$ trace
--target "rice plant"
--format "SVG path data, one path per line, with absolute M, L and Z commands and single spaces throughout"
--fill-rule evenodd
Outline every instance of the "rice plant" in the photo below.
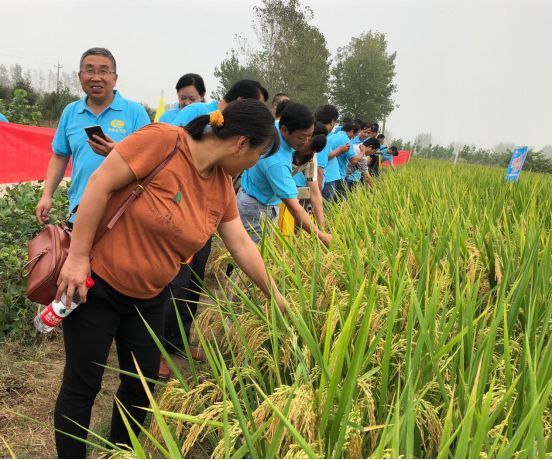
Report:
M 213 302 L 198 319 L 195 330 L 208 358 L 208 366 L 193 370 L 189 378 L 179 374 L 161 392 L 152 410 L 154 417 L 144 446 L 156 455 L 185 456 L 198 444 L 211 457 L 299 458 L 310 457 L 357 458 L 377 457 L 442 458 L 494 457 L 547 458 L 552 454 L 552 237 L 552 177 L 524 172 L 518 184 L 505 183 L 502 170 L 419 160 L 377 180 L 374 190 L 358 188 L 328 211 L 334 242 L 329 251 L 304 232 L 286 238 L 275 232 L 260 245 L 268 267 L 288 301 L 290 310 L 284 316 L 238 273 L 229 281 L 220 272 L 220 287 L 210 292 Z M 143 445 L 134 440 L 132 454 L 144 456 Z

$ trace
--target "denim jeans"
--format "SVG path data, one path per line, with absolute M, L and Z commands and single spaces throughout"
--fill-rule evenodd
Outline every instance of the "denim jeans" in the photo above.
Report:
M 245 228 L 255 243 L 259 242 L 263 234 L 262 224 L 263 218 L 267 218 L 277 222 L 279 214 L 279 206 L 264 205 L 247 193 L 241 188 L 237 195 L 237 202 L 241 220 Z

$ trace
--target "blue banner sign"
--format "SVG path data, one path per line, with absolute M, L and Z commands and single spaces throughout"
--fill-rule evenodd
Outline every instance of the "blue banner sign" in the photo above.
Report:
M 514 182 L 518 180 L 520 174 L 527 155 L 528 150 L 527 146 L 514 149 L 508 168 L 506 174 L 506 180 L 509 181 Z

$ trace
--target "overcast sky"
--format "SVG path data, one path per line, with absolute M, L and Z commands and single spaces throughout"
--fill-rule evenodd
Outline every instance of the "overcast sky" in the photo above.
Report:
M 552 143 L 552 0 L 304 0 L 314 10 L 314 23 L 325 36 L 331 53 L 348 43 L 351 37 L 371 29 L 387 34 L 390 51 L 397 51 L 395 101 L 399 106 L 388 119 L 387 126 L 396 137 L 412 139 L 420 132 L 432 132 L 434 143 L 465 142 L 488 148 L 501 141 L 525 144 L 539 148 Z M 53 69 L 58 60 L 66 71 L 78 70 L 79 57 L 86 48 L 103 45 L 112 51 L 118 62 L 118 86 L 124 96 L 156 107 L 163 89 L 167 103 L 176 100 L 174 86 L 179 76 L 190 71 L 204 76 L 209 94 L 218 84 L 212 72 L 235 43 L 234 34 L 254 38 L 251 29 L 252 7 L 261 0 L 0 0 L 0 64 L 19 63 L 25 68 Z

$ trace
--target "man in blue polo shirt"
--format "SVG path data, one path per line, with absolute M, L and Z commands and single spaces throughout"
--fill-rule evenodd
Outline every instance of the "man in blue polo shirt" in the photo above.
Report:
M 80 100 L 68 104 L 63 112 L 52 144 L 53 154 L 48 166 L 42 196 L 36 208 L 36 216 L 39 222 L 44 223 L 48 220 L 52 202 L 52 195 L 63 178 L 67 166 L 72 156 L 71 186 L 68 192 L 69 198 L 69 211 L 73 210 L 79 203 L 89 178 L 119 141 L 151 122 L 143 106 L 137 103 L 123 98 L 118 91 L 114 90 L 117 81 L 116 62 L 110 51 L 103 48 L 91 48 L 83 54 L 80 61 L 79 79 L 86 96 Z M 96 135 L 93 140 L 88 139 L 85 127 L 99 125 L 102 129 L 105 136 L 105 140 Z
M 251 98 L 260 100 L 261 102 L 266 103 L 268 96 L 268 92 L 259 82 L 252 80 L 240 80 L 234 84 L 226 94 L 222 100 L 218 101 L 215 100 L 207 103 L 194 103 L 184 107 L 172 121 L 167 121 L 167 123 L 177 126 L 185 126 L 194 119 L 200 116 L 209 114 L 217 109 L 223 111 L 227 104 L 235 100 Z
M 280 148 L 274 155 L 260 160 L 254 166 L 243 173 L 240 190 L 237 199 L 241 220 L 255 242 L 259 241 L 262 234 L 261 221 L 264 214 L 275 220 L 278 216 L 278 205 L 283 202 L 294 218 L 297 225 L 307 232 L 316 234 L 325 245 L 329 246 L 331 239 L 331 235 L 321 231 L 311 222 L 308 214 L 299 202 L 297 188 L 292 175 L 292 162 L 294 151 L 298 149 L 304 150 L 310 143 L 314 128 L 314 117 L 308 108 L 302 104 L 296 103 L 290 103 L 284 111 L 280 120 Z
M 343 124 L 342 129 L 329 135 L 328 140 L 331 152 L 328 156 L 328 161 L 325 173 L 325 184 L 322 192 L 325 199 L 329 201 L 335 200 L 344 189 L 343 182 L 346 175 L 347 166 L 350 162 L 354 164 L 358 162 L 362 157 L 360 154 L 356 155 L 353 148 L 350 143 L 358 130 L 352 122 L 349 121 Z
M 332 133 L 336 125 L 339 113 L 336 107 L 330 104 L 319 107 L 317 110 L 315 116 L 316 121 L 322 123 L 325 127 L 329 137 L 329 133 Z M 318 172 L 318 184 L 321 192 L 322 192 L 326 179 L 326 170 L 328 162 L 328 158 L 331 151 L 329 141 L 327 141 L 324 149 L 317 154 Z

